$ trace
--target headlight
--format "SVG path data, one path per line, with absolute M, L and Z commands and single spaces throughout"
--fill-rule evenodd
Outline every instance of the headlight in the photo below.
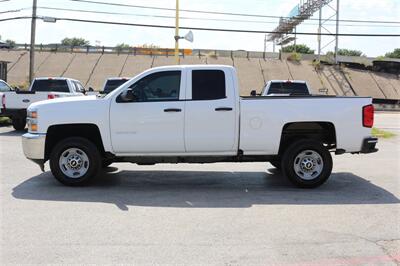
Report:
M 38 117 L 38 114 L 36 110 L 32 110 L 27 112 L 27 118 L 28 130 L 31 132 L 36 132 L 38 129 L 37 121 Z

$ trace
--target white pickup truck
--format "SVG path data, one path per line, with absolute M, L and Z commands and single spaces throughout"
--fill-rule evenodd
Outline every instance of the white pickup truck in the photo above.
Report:
M 145 71 L 110 93 L 102 97 L 90 96 L 59 99 L 32 104 L 28 109 L 28 122 L 29 130 L 22 138 L 23 149 L 26 157 L 39 164 L 43 171 L 45 162 L 49 159 L 51 170 L 55 178 L 65 185 L 78 185 L 86 183 L 98 174 L 100 169 L 114 162 L 130 162 L 140 164 L 173 163 L 255 162 L 271 162 L 277 167 L 297 186 L 309 188 L 318 186 L 325 182 L 331 174 L 332 166 L 331 151 L 337 154 L 350 153 L 369 153 L 377 151 L 375 147 L 378 139 L 370 137 L 374 114 L 371 98 L 319 96 L 281 97 L 240 97 L 236 70 L 231 66 L 208 65 L 158 67 Z
M 261 93 L 262 96 L 275 96 L 306 95 L 310 95 L 311 91 L 309 86 L 307 82 L 302 80 L 269 80 L 263 89 Z
M 84 95 L 85 90 L 82 84 L 77 80 L 59 77 L 55 78 L 49 78 L 37 78 L 32 81 L 30 88 L 26 91 L 20 90 L 0 92 L 0 97 L 2 100 L 2 104 L 0 112 L 1 116 L 11 117 L 13 126 L 17 130 L 24 130 L 26 123 L 26 110 L 31 103 L 49 99 L 53 99 L 61 97 L 80 96 Z

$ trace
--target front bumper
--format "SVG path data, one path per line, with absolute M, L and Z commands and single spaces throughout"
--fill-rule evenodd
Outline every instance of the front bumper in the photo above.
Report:
M 378 141 L 378 139 L 376 138 L 371 138 L 373 137 L 364 139 L 360 153 L 373 153 L 378 151 L 377 147 L 376 149 L 375 147 Z
M 36 134 L 29 133 L 27 133 L 22 136 L 22 143 L 23 151 L 26 157 L 27 158 L 37 163 L 44 162 L 45 152 L 45 146 L 46 134 L 42 134 L 34 133 Z

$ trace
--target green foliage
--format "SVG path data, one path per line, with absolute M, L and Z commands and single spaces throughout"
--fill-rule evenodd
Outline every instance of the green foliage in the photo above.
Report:
M 393 52 L 389 52 L 385 54 L 385 57 L 392 58 L 400 58 L 400 48 L 395 48 Z
M 14 40 L 9 39 L 8 38 L 5 42 L 11 46 L 11 47 L 15 47 L 16 43 Z
M 130 47 L 130 45 L 123 43 L 119 44 L 118 43 L 115 47 L 115 50 L 121 52 L 119 51 L 128 50 Z
M 290 54 L 287 58 L 288 61 L 293 61 L 298 62 L 300 61 L 302 57 L 300 53 L 294 53 L 294 52 Z
M 383 130 L 376 128 L 372 128 L 372 134 L 374 137 L 385 138 L 385 139 L 390 138 L 395 136 L 397 134 L 391 133 L 393 132 Z
M 69 46 L 85 46 L 90 45 L 90 43 L 89 41 L 82 38 L 78 38 L 74 37 L 72 38 L 64 38 L 61 42 L 62 45 Z
M 297 44 L 299 45 L 290 45 L 282 48 L 282 52 L 288 53 L 297 52 L 295 53 L 308 54 L 314 54 L 314 50 L 310 49 L 307 45 L 301 44 Z
M 385 58 L 385 56 L 379 56 L 374 59 L 378 61 L 383 61 Z
M 357 50 L 345 49 L 338 49 L 338 55 L 347 56 L 363 56 L 363 55 L 362 51 Z

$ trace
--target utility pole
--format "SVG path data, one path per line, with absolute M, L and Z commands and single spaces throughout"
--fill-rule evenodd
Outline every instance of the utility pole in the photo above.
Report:
M 322 22 L 322 5 L 319 10 L 319 19 L 318 36 L 318 62 L 320 62 L 321 52 L 321 38 Z
M 265 33 L 264 44 L 264 55 L 266 52 L 267 40 L 267 36 Z
M 31 33 L 30 50 L 30 54 L 29 73 L 29 84 L 34 78 L 34 67 L 35 47 L 35 40 L 36 26 L 36 22 L 37 0 L 33 0 L 32 12 L 31 27 Z
M 179 0 L 176 0 L 176 22 L 175 35 L 174 40 L 175 38 L 175 58 L 176 64 L 179 64 L 179 38 L 180 40 L 179 33 Z
M 338 62 L 338 42 L 339 36 L 336 34 L 339 34 L 339 0 L 337 0 L 336 17 L 336 32 L 335 49 L 335 64 L 339 63 Z

